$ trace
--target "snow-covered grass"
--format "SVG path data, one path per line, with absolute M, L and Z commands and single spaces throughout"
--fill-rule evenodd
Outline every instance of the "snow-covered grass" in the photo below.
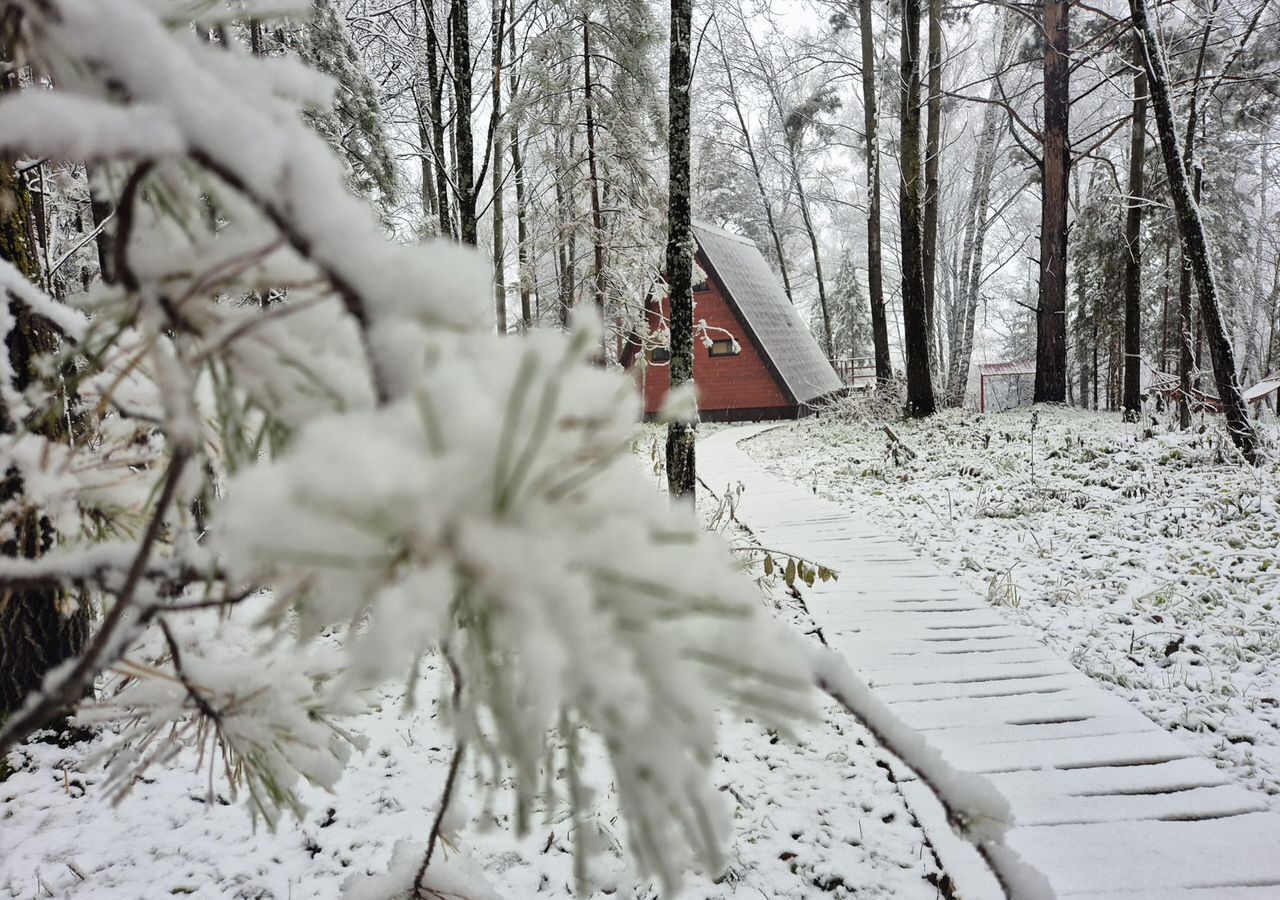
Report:
M 286 818 L 276 833 L 253 829 L 248 815 L 215 780 L 215 802 L 206 806 L 207 772 L 191 755 L 153 773 L 116 807 L 105 796 L 103 766 L 84 762 L 97 743 L 67 747 L 35 742 L 11 757 L 20 770 L 0 785 L 0 898 L 66 897 L 123 900 L 184 896 L 238 900 L 337 898 L 349 877 L 384 871 L 395 843 L 408 835 L 424 845 L 452 752 L 432 704 L 401 716 L 401 690 L 389 688 L 381 696 L 381 710 L 350 723 L 369 738 L 369 748 L 352 763 L 334 796 L 308 788 L 309 811 L 299 825 Z M 729 871 L 718 884 L 703 876 L 690 877 L 679 897 L 709 900 L 834 897 L 934 898 L 937 864 L 867 734 L 833 708 L 793 744 L 750 723 L 723 721 L 724 739 L 714 778 L 736 809 Z M 502 898 L 573 897 L 573 879 L 569 814 L 539 811 L 537 828 L 522 842 L 512 835 L 509 797 L 499 789 L 490 799 L 471 791 L 457 812 L 446 853 L 463 849 Z M 618 844 L 626 839 L 607 790 L 594 823 L 610 852 L 600 855 L 593 875 L 602 896 L 655 898 L 658 889 L 629 878 Z
M 333 795 L 311 786 L 301 789 L 309 810 L 299 823 L 285 817 L 277 832 L 253 828 L 246 810 L 191 752 L 152 772 L 115 806 L 110 803 L 104 760 L 92 758 L 109 743 L 109 734 L 68 748 L 37 740 L 10 756 L 17 772 L 0 784 L 0 898 L 70 897 L 115 900 L 188 896 L 234 900 L 338 898 L 347 884 L 372 883 L 386 870 L 398 841 L 417 863 L 426 840 L 450 763 L 452 747 L 434 700 L 406 712 L 402 685 L 384 685 L 371 712 L 343 724 L 368 739 L 368 747 L 352 761 Z M 825 708 L 819 720 L 789 738 L 724 714 L 714 782 L 735 810 L 729 870 L 716 882 L 702 874 L 690 877 L 678 897 L 702 900 L 796 900 L 819 897 L 937 898 L 943 879 L 932 850 L 890 776 L 886 755 L 863 728 L 836 707 Z M 501 898 L 574 897 L 572 820 L 568 810 L 535 810 L 536 827 L 522 840 L 513 835 L 513 809 L 502 779 L 477 775 L 450 808 L 445 853 L 462 868 L 476 866 Z M 626 840 L 603 754 L 596 753 L 584 768 L 597 776 L 600 798 L 591 826 L 598 853 L 591 868 L 592 896 L 657 898 L 658 888 L 631 875 L 622 846 Z M 802 605 L 792 602 L 776 579 L 761 579 L 762 601 L 803 634 L 814 627 Z M 438 661 L 426 664 L 416 697 L 438 697 L 443 676 Z M 656 429 L 637 443 L 638 453 L 649 456 Z M 460 900 L 481 900 L 491 895 L 478 891 Z M 715 502 L 700 504 L 712 516 Z
M 906 450 L 892 448 L 881 419 L 855 410 L 781 426 L 744 445 L 765 464 L 882 523 L 960 576 L 1011 616 L 1040 630 L 1047 642 L 1089 675 L 1124 697 L 1165 728 L 1182 735 L 1243 783 L 1280 801 L 1280 519 L 1274 425 L 1265 430 L 1271 460 L 1258 468 L 1240 464 L 1214 421 L 1202 422 L 1190 433 L 1169 433 L 1159 424 L 1124 424 L 1119 414 L 1045 408 L 1032 409 L 984 415 L 948 410 L 923 422 L 889 422 Z

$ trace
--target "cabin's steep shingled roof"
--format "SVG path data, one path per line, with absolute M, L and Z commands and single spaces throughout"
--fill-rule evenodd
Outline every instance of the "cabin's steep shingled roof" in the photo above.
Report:
M 843 385 L 818 344 L 786 296 L 764 257 L 753 241 L 700 221 L 693 221 L 693 230 L 696 241 L 752 332 L 758 345 L 798 403 L 810 403 L 841 389 Z

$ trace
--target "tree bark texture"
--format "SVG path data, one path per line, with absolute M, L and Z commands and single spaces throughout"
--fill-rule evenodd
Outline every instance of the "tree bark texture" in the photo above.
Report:
M 940 199 L 939 169 L 942 144 L 942 118 L 941 114 L 943 37 L 941 24 L 942 0 L 929 0 L 928 33 L 928 85 L 926 146 L 924 164 L 924 195 L 922 264 L 928 332 L 932 350 L 937 347 L 936 282 L 936 268 L 938 229 L 938 214 Z M 931 364 L 936 373 L 941 358 L 931 351 Z
M 930 367 L 930 343 L 924 282 L 921 213 L 921 141 L 920 14 L 919 0 L 904 0 L 902 7 L 903 25 L 901 36 L 901 75 L 902 92 L 900 143 L 900 227 L 903 321 L 907 384 L 907 414 L 914 417 L 928 416 L 934 412 L 935 404 Z
M 690 202 L 690 108 L 692 0 L 672 0 L 670 4 L 668 238 L 665 257 L 665 269 L 669 287 L 671 321 L 670 380 L 673 390 L 693 380 L 694 348 L 692 284 L 693 242 Z M 669 425 L 666 442 L 666 462 L 669 493 L 674 497 L 693 499 L 696 485 L 696 414 L 692 422 L 674 421 Z
M 1141 236 L 1147 93 L 1146 75 L 1141 65 L 1141 48 L 1136 47 L 1137 58 L 1133 81 L 1134 92 L 1125 231 L 1126 252 L 1125 265 L 1124 381 L 1122 407 L 1128 416 L 1135 417 L 1141 411 L 1141 309 L 1142 291 L 1141 268 Z
M 871 0 L 859 0 L 859 23 L 861 42 L 861 66 L 868 187 L 869 194 L 867 224 L 869 303 L 877 382 L 884 385 L 893 378 L 889 346 L 887 315 L 884 296 L 881 233 L 881 173 L 879 143 L 879 116 L 875 78 L 875 58 Z
M 513 120 L 511 124 L 510 149 L 513 178 L 516 197 L 518 272 L 521 324 L 523 330 L 527 332 L 533 327 L 534 317 L 531 286 L 533 279 L 531 259 L 530 238 L 528 231 L 528 199 L 526 191 L 525 170 L 518 124 Z M 515 14 L 515 0 L 510 0 L 508 19 L 512 24 L 508 33 L 508 55 L 513 65 L 516 59 Z M 515 97 L 519 89 L 519 81 L 513 73 L 511 80 L 511 95 Z
M 498 334 L 506 334 L 508 322 L 505 270 L 504 156 L 505 152 L 502 115 L 503 37 L 505 21 L 505 3 L 495 3 L 492 10 L 491 27 L 492 59 L 492 116 L 495 124 L 492 130 L 492 166 L 491 173 L 492 205 L 495 325 Z
M 1034 402 L 1064 402 L 1066 394 L 1066 306 L 1068 181 L 1070 164 L 1068 127 L 1070 102 L 1069 85 L 1070 61 L 1069 10 L 1070 0 L 1045 0 L 1043 18 L 1046 41 L 1043 66 L 1044 100 L 1042 208 L 1037 319 L 1037 366 L 1034 394 Z
M 433 151 L 433 165 L 437 203 L 436 208 L 441 236 L 456 238 L 449 200 L 449 182 L 447 172 L 445 129 L 443 111 L 443 77 L 440 70 L 440 52 L 434 10 L 434 0 L 422 0 L 426 22 L 426 44 L 427 70 L 429 85 L 432 147 Z
M 592 222 L 593 272 L 594 278 L 594 301 L 599 315 L 604 316 L 606 296 L 605 247 L 604 222 L 601 201 L 594 116 L 594 102 L 590 32 L 590 17 L 584 14 L 582 25 L 585 123 Z
M 472 96 L 469 13 L 467 0 L 452 0 L 453 62 L 452 78 L 455 102 L 454 130 L 457 201 L 459 212 L 459 240 L 474 247 L 478 244 L 476 187 L 474 169 L 474 144 L 471 124 Z
M 1223 323 L 1217 288 L 1217 277 L 1205 229 L 1179 149 L 1169 92 L 1171 81 L 1161 45 L 1144 0 L 1130 0 L 1132 22 L 1142 46 L 1144 66 L 1149 84 L 1150 101 L 1160 139 L 1160 144 L 1184 253 L 1190 264 L 1198 292 L 1201 318 L 1209 345 L 1216 385 L 1232 440 L 1246 459 L 1256 461 L 1256 436 L 1237 378 L 1232 345 Z

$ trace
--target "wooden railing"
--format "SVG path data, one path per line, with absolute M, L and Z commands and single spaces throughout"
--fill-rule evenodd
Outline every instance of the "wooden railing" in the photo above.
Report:
M 874 357 L 849 357 L 836 359 L 830 361 L 833 368 L 843 384 L 847 387 L 858 388 L 869 388 L 874 387 L 876 380 L 876 372 L 874 362 Z

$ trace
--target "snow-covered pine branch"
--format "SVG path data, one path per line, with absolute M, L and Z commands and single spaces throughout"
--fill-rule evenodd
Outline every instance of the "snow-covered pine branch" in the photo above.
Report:
M 522 830 L 539 810 L 565 803 L 584 817 L 592 789 L 579 775 L 584 744 L 598 743 L 609 759 L 638 867 L 673 887 L 686 867 L 719 868 L 729 823 L 723 798 L 710 781 L 716 709 L 731 705 L 779 729 L 812 711 L 812 686 L 795 636 L 765 615 L 722 542 L 659 497 L 628 452 L 638 402 L 626 378 L 590 366 L 599 324 L 512 340 L 488 334 L 489 276 L 480 257 L 448 245 L 402 246 L 387 241 L 326 144 L 297 117 L 322 88 L 297 66 L 253 57 L 233 42 L 203 43 L 175 10 L 136 0 L 32 0 L 10 4 L 21 16 L 17 53 L 31 73 L 29 89 L 0 101 L 0 133 L 7 151 L 103 166 L 116 211 L 115 278 L 76 298 L 88 321 L 61 343 L 25 400 L 33 410 L 72 381 L 88 441 L 45 447 L 22 472 L 29 499 L 57 515 L 57 543 L 35 569 L 9 572 L 88 589 L 107 614 L 81 657 L 56 670 L 0 732 L 0 747 L 10 747 L 110 669 L 116 673 L 84 718 L 117 729 L 110 772 L 117 794 L 150 766 L 194 746 L 271 823 L 296 806 L 301 780 L 336 789 L 353 740 L 340 720 L 369 704 L 370 688 L 389 677 L 413 682 L 423 655 L 442 654 L 454 677 L 441 703 L 456 738 L 480 767 L 509 771 Z M 423 886 L 457 890 L 456 865 L 432 864 Z M 246 585 L 268 585 L 272 593 L 227 613 Z M 53 302 L 6 280 L 6 288 L 51 311 Z M 395 869 L 380 891 L 406 891 Z

